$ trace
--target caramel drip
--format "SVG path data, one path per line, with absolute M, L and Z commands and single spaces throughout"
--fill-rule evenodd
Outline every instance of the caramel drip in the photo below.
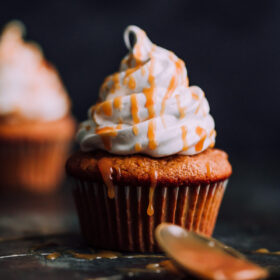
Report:
M 202 151 L 204 143 L 205 140 L 207 135 L 206 136 L 206 132 L 205 129 L 202 128 L 198 126 L 197 125 L 196 132 L 200 137 L 200 138 L 199 142 L 195 145 L 195 150 L 198 152 Z
M 109 251 L 102 251 L 95 254 L 90 254 L 80 253 L 72 251 L 67 252 L 69 253 L 74 257 L 78 259 L 94 260 L 97 259 L 105 258 L 110 259 L 114 259 L 119 257 L 122 255 L 119 253 L 117 253 Z
M 183 146 L 182 151 L 186 151 L 188 149 L 187 138 L 187 128 L 185 126 L 181 126 L 182 134 L 181 138 L 182 137 Z
M 123 109 L 122 108 L 122 96 L 119 96 L 115 98 L 113 102 L 114 107 L 119 110 Z
M 258 249 L 252 252 L 253 253 L 261 254 L 276 255 L 280 255 L 280 251 L 269 251 L 269 250 L 265 248 L 261 248 L 259 249 Z
M 148 117 L 149 120 L 155 116 L 154 103 L 154 98 L 155 82 L 155 78 L 153 74 L 154 70 L 155 59 L 152 56 L 152 52 L 154 51 L 155 45 L 153 45 L 150 56 L 151 56 L 150 63 L 148 81 L 150 85 L 150 87 L 149 88 L 145 88 L 143 89 L 143 93 L 144 93 L 146 98 L 146 102 L 145 107 L 147 108 L 149 116 Z
M 158 174 L 156 170 L 152 169 L 151 174 L 150 172 L 150 177 L 151 183 L 149 191 L 149 205 L 148 203 L 147 213 L 149 216 L 153 216 L 154 214 L 154 208 L 153 203 L 154 197 L 154 193 L 157 183 Z
M 175 73 L 171 78 L 167 91 L 163 99 L 162 103 L 161 110 L 160 114 L 162 115 L 164 114 L 167 100 L 169 99 L 176 88 L 178 84 L 178 79 L 184 65 L 184 62 L 180 59 L 179 59 L 175 61 L 175 56 L 171 51 L 170 53 L 170 58 L 175 64 Z
M 120 89 L 120 84 L 119 73 L 116 73 L 112 75 L 112 81 L 113 83 L 111 88 L 110 93 L 115 93 L 115 91 Z
M 215 138 L 216 136 L 216 130 L 212 130 L 210 134 L 210 138 L 214 137 L 213 136 L 213 134 Z M 215 146 L 215 140 L 212 140 L 211 145 L 210 143 L 209 147 L 212 148 Z
M 106 116 L 112 116 L 113 109 L 112 107 L 112 103 L 109 99 L 108 101 L 103 102 L 101 106 L 103 111 Z
M 198 113 L 200 109 L 200 104 L 199 104 L 196 109 L 195 112 L 195 114 L 199 114 Z
M 96 128 L 96 134 L 105 134 L 111 136 L 117 136 L 118 132 L 117 132 L 116 128 L 109 126 L 105 126 L 101 128 Z
M 189 87 L 189 79 L 190 78 L 186 77 L 185 84 L 186 87 Z
M 210 178 L 211 174 L 211 172 L 210 163 L 208 162 L 207 161 L 206 166 L 207 177 Z
M 135 150 L 136 152 L 140 152 L 142 148 L 141 144 L 140 143 L 136 143 L 135 146 Z
M 100 135 L 101 138 L 104 146 L 107 150 L 110 150 L 111 148 L 111 137 L 116 137 L 118 132 L 117 132 L 116 128 L 112 127 L 105 127 L 101 128 L 97 128 L 96 130 L 96 134 Z
M 111 200 L 112 199 L 115 197 L 115 193 L 112 175 L 113 171 L 113 164 L 111 159 L 109 158 L 101 158 L 97 163 L 98 167 L 104 182 L 107 187 L 108 191 L 108 196 Z
M 138 135 L 139 131 L 138 127 L 137 127 L 135 124 L 132 128 L 134 135 Z
M 199 97 L 196 93 L 192 92 L 192 98 L 195 100 L 199 100 Z
M 160 268 L 160 264 L 158 263 L 149 263 L 151 264 L 147 264 L 146 267 L 147 269 L 154 270 L 158 270 L 156 269 Z
M 134 123 L 136 124 L 140 122 L 138 115 L 138 106 L 137 95 L 135 94 L 133 94 L 130 96 L 131 100 L 131 112 L 133 120 Z
M 147 134 L 149 142 L 148 145 L 151 150 L 152 150 L 156 149 L 157 145 L 155 138 L 155 131 L 156 129 L 155 120 L 150 120 L 148 124 L 148 132 Z
M 54 260 L 60 257 L 61 255 L 62 254 L 58 252 L 54 252 L 49 254 L 46 256 L 46 259 L 50 260 Z
M 181 106 L 180 101 L 180 97 L 181 96 L 177 95 L 174 97 L 176 98 L 178 110 L 180 115 L 180 119 L 184 118 L 186 113 L 185 112 L 186 108 L 182 107 Z
M 119 123 L 116 127 L 117 130 L 120 130 L 122 127 L 122 123 Z
M 132 90 L 134 90 L 136 88 L 136 84 L 135 79 L 131 76 L 130 75 L 128 83 L 128 87 Z

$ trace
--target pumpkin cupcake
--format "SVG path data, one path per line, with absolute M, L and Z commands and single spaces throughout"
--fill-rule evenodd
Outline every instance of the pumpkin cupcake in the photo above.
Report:
M 44 59 L 41 49 L 34 43 L 26 42 L 21 38 L 25 27 L 19 22 L 13 21 L 5 27 L 0 38 L 0 160 L 2 164 L 0 170 L 1 188 L 22 188 L 37 192 L 48 192 L 54 189 L 61 180 L 69 146 L 75 130 L 75 123 L 70 114 L 70 102 L 62 83 L 55 68 Z
M 74 193 L 82 231 L 89 244 L 95 247 L 118 250 L 149 252 L 157 250 L 153 234 L 156 226 L 163 222 L 170 222 L 208 236 L 212 234 L 225 188 L 232 171 L 225 152 L 214 148 L 216 134 L 213 119 L 209 113 L 209 105 L 202 90 L 196 86 L 189 86 L 185 64 L 174 53 L 153 44 L 148 38 L 145 32 L 136 26 L 128 26 L 124 33 L 125 43 L 130 53 L 122 60 L 119 71 L 107 77 L 100 89 L 99 102 L 89 109 L 88 120 L 81 124 L 77 136 L 81 150 L 71 156 L 67 163 L 67 172 L 77 182 Z M 130 35 L 134 36 L 135 42 L 133 46 L 130 41 Z

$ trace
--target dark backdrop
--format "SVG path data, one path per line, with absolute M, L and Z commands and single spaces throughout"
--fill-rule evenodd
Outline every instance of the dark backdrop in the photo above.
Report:
M 106 75 L 117 70 L 120 60 L 127 52 L 124 45 L 122 36 L 124 28 L 130 24 L 137 24 L 146 31 L 153 42 L 173 51 L 186 62 L 191 84 L 199 85 L 205 92 L 210 104 L 211 111 L 216 123 L 217 133 L 217 146 L 227 150 L 232 158 L 251 162 L 256 161 L 271 165 L 279 156 L 279 116 L 280 94 L 279 84 L 280 42 L 280 1 L 186 1 L 143 0 L 139 1 L 19 1 L 2 1 L 0 9 L 0 22 L 1 26 L 11 19 L 21 19 L 27 27 L 27 38 L 37 41 L 43 47 L 46 57 L 56 65 L 73 101 L 73 113 L 79 121 L 85 119 L 88 107 L 95 102 L 100 84 Z

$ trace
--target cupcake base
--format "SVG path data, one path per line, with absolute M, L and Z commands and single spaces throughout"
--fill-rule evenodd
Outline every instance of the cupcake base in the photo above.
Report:
M 185 228 L 207 236 L 211 235 L 215 225 L 218 212 L 227 183 L 227 180 L 220 181 L 215 183 L 185 186 L 170 187 L 156 186 L 151 202 L 150 188 L 142 186 L 114 186 L 115 195 L 112 199 L 108 197 L 108 190 L 107 186 L 101 183 L 76 179 L 76 187 L 74 191 L 74 195 L 75 199 L 83 235 L 89 244 L 96 248 L 124 251 L 154 252 L 159 250 L 154 238 L 154 231 L 157 225 L 164 222 L 177 224 Z M 154 215 L 148 215 L 147 210 L 150 202 L 154 207 Z
M 40 123 L 26 123 L 12 124 L 0 123 L 0 158 L 1 166 L 0 170 L 1 188 L 5 190 L 22 189 L 39 193 L 44 193 L 53 191 L 59 184 L 64 173 L 64 167 L 68 154 L 75 128 L 75 122 L 70 116 L 63 119 L 52 122 Z

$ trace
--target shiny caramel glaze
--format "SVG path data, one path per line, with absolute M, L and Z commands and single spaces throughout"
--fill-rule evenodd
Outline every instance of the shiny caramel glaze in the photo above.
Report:
M 61 253 L 57 252 L 55 252 L 48 254 L 46 257 L 46 259 L 50 260 L 54 260 L 61 256 Z
M 112 171 L 111 175 L 113 184 L 138 186 L 140 185 L 150 187 L 151 183 L 151 178 L 150 174 L 151 170 L 157 171 L 157 184 L 168 186 L 184 186 L 190 184 L 213 183 L 227 179 L 233 172 L 226 153 L 217 149 L 207 149 L 206 151 L 192 156 L 177 155 L 160 158 L 153 158 L 143 155 L 119 156 L 100 151 L 94 152 L 77 152 L 71 156 L 67 162 L 66 169 L 69 175 L 81 179 L 97 181 L 103 181 L 98 166 L 99 159 L 106 158 L 110 159 Z

